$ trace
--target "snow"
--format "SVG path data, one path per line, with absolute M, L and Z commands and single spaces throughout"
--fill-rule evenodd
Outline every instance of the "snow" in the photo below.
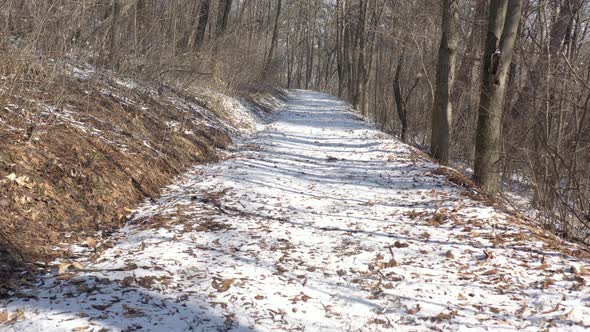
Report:
M 350 105 L 324 94 L 292 90 L 290 103 L 253 137 L 243 140 L 237 150 L 221 163 L 197 166 L 164 191 L 159 199 L 147 201 L 134 214 L 123 230 L 98 242 L 107 249 L 94 255 L 92 248 L 73 247 L 84 269 L 43 276 L 34 289 L 24 289 L 19 296 L 0 304 L 11 316 L 24 311 L 17 322 L 0 328 L 9 331 L 169 330 L 302 331 L 383 331 L 400 330 L 505 331 L 524 330 L 581 331 L 590 328 L 589 262 L 561 253 L 532 233 L 534 229 L 478 199 L 471 191 L 454 185 L 434 172 L 438 167 L 415 149 L 401 143 L 364 122 L 349 110 Z

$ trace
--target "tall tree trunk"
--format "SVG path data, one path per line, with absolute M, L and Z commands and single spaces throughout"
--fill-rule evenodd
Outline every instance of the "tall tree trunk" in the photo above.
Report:
M 366 115 L 365 111 L 363 108 L 362 99 L 363 85 L 366 74 L 365 64 L 366 52 L 366 18 L 367 4 L 368 0 L 359 0 L 359 15 L 358 13 L 359 20 L 357 28 L 358 52 L 357 51 L 356 67 L 354 100 L 353 100 L 355 109 L 359 110 L 364 115 Z
M 195 40 L 194 45 L 196 49 L 200 49 L 204 43 L 206 30 L 209 19 L 210 5 L 210 0 L 201 0 L 199 7 L 198 16 L 198 22 L 196 27 Z
M 118 69 L 118 30 L 120 9 L 120 5 L 119 0 L 112 0 L 111 7 L 111 20 L 110 35 L 109 58 L 108 56 L 109 64 L 107 64 L 113 68 Z
M 485 21 L 489 0 L 482 0 L 478 2 L 474 15 L 468 39 L 465 44 L 465 51 L 462 55 L 462 60 L 456 71 L 456 75 L 455 80 L 451 94 L 451 99 L 456 110 L 459 106 L 459 102 L 463 94 L 465 94 L 472 89 L 473 84 L 473 69 L 476 63 L 476 59 L 481 51 L 482 42 L 481 41 L 484 35 L 484 29 L 481 27 Z
M 395 73 L 395 79 L 394 77 L 393 87 L 395 98 L 396 108 L 401 124 L 401 137 L 400 137 L 403 142 L 406 142 L 407 138 L 408 126 L 407 114 L 400 81 L 401 71 L 403 67 L 404 59 L 405 55 L 403 50 L 399 58 Z
M 522 11 L 523 0 L 492 0 L 490 5 L 486 43 L 484 51 L 482 80 L 482 84 L 478 114 L 476 141 L 476 149 L 474 169 L 474 179 L 485 190 L 491 193 L 497 192 L 500 178 L 500 143 L 505 89 L 508 73 L 512 59 L 513 50 Z
M 274 25 L 270 48 L 264 64 L 263 73 L 263 78 L 267 78 L 274 56 L 275 49 L 277 44 L 278 36 L 279 20 L 281 12 L 281 8 L 282 0 L 278 0 Z
M 336 47 L 337 63 L 338 85 L 338 90 L 337 97 L 342 98 L 344 87 L 345 76 L 344 67 L 344 52 L 342 42 L 342 31 L 341 6 L 341 0 L 336 0 L 336 12 L 335 23 L 336 27 L 335 30 L 336 42 L 335 49 Z
M 219 0 L 217 15 L 217 25 L 216 36 L 219 37 L 224 34 L 227 27 L 229 17 L 229 13 L 230 13 L 233 0 Z
M 443 0 L 442 36 L 439 49 L 435 96 L 432 112 L 431 123 L 431 145 L 430 149 L 433 156 L 444 164 L 448 163 L 452 116 L 452 111 L 451 92 L 453 88 L 456 61 L 457 49 L 459 41 L 460 26 L 459 19 L 459 0 Z

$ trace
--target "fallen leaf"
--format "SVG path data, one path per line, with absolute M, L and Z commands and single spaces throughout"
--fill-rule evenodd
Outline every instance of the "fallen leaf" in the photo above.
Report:
M 12 322 L 16 322 L 21 321 L 25 319 L 25 313 L 24 309 L 18 309 L 12 316 L 9 321 Z
M 77 262 L 73 262 L 71 263 L 63 263 L 59 264 L 58 271 L 58 275 L 62 275 L 71 270 L 83 270 L 83 266 L 79 263 Z
M 495 275 L 499 273 L 499 270 L 497 269 L 493 269 L 486 271 L 481 274 L 482 275 L 488 276 L 493 275 Z
M 29 181 L 29 177 L 27 176 L 21 176 L 14 179 L 15 184 L 16 183 L 20 186 L 27 186 L 27 184 Z
M 0 314 L 0 325 L 3 324 L 9 320 L 9 315 L 7 311 L 5 310 L 1 313 Z
M 458 313 L 457 311 L 453 310 L 449 311 L 451 312 L 445 313 L 442 312 L 437 315 L 438 316 L 433 317 L 433 320 L 440 322 L 445 320 L 449 320 L 456 316 Z
M 495 256 L 493 252 L 489 250 L 484 250 L 485 259 L 491 259 L 495 258 Z
M 212 287 L 215 289 L 219 292 L 225 292 L 230 289 L 231 285 L 234 283 L 235 279 L 225 279 L 220 282 L 215 279 L 212 282 Z
M 551 265 L 547 263 L 544 263 L 534 268 L 534 270 L 546 270 L 551 267 Z
M 409 244 L 398 241 L 397 241 L 394 243 L 394 247 L 397 248 L 404 248 L 409 246 Z
M 416 304 L 416 306 L 412 308 L 407 311 L 408 314 L 413 315 L 417 314 L 421 309 L 421 306 L 418 304 Z
M 453 253 L 452 250 L 448 250 L 445 254 L 445 258 L 446 257 L 450 259 L 456 258 L 455 257 Z
M 97 241 L 94 239 L 90 237 L 88 237 L 84 242 L 85 245 L 90 248 L 96 248 L 97 244 Z

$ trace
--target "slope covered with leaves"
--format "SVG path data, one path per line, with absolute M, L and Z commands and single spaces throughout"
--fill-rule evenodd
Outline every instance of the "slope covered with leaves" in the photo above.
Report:
M 124 78 L 107 71 L 97 71 L 90 67 L 73 61 L 59 63 L 42 61 L 28 54 L 3 53 L 0 68 L 0 211 L 0 289 L 7 290 L 7 275 L 14 271 L 17 261 L 43 260 L 67 255 L 67 248 L 61 243 L 78 243 L 100 231 L 109 232 L 123 225 L 129 212 L 146 197 L 157 197 L 161 187 L 172 182 L 174 177 L 196 163 L 219 160 L 218 150 L 226 148 L 237 134 L 252 132 L 255 128 L 255 115 L 246 106 L 247 102 L 207 90 L 178 90 L 172 87 Z

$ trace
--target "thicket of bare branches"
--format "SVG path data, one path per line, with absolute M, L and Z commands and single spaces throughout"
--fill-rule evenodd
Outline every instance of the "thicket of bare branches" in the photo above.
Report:
M 522 5 L 522 17 L 518 22 L 516 43 L 507 76 L 499 148 L 499 157 L 493 166 L 501 176 L 502 191 L 523 186 L 533 194 L 531 204 L 542 212 L 537 216 L 546 227 L 567 237 L 589 242 L 590 204 L 590 54 L 588 47 L 589 8 L 586 0 L 530 0 L 526 1 L 494 1 L 490 4 Z M 284 36 L 285 52 L 281 77 L 286 86 L 321 89 L 346 98 L 381 127 L 399 134 L 402 139 L 424 146 L 429 143 L 431 112 L 435 98 L 438 48 L 441 34 L 443 1 L 433 0 L 406 1 L 394 0 L 340 0 L 335 2 L 305 1 L 303 5 L 293 5 Z M 453 111 L 451 123 L 451 158 L 473 166 L 478 107 L 480 100 L 484 43 L 487 33 L 490 1 L 464 1 L 459 1 L 461 35 L 451 99 Z
M 589 0 L 483 0 L 479 1 L 403 0 L 173 0 L 29 0 L 8 0 L 1 3 L 0 12 L 6 52 L 16 45 L 41 56 L 59 58 L 66 55 L 81 57 L 96 65 L 162 80 L 179 79 L 186 83 L 204 82 L 233 87 L 260 80 L 279 82 L 285 87 L 322 90 L 345 98 L 383 129 L 398 134 L 403 140 L 424 146 L 430 143 L 431 115 L 437 92 L 437 69 L 442 29 L 443 5 L 454 5 L 459 12 L 459 41 L 449 98 L 452 104 L 450 120 L 450 159 L 473 166 L 477 122 L 480 103 L 485 41 L 487 34 L 490 4 L 522 4 L 513 57 L 508 69 L 504 98 L 498 159 L 491 168 L 500 172 L 503 191 L 518 186 L 532 191 L 532 205 L 542 211 L 539 216 L 546 227 L 567 237 L 589 242 L 590 204 L 590 53 L 588 46 Z
M 272 35 L 276 0 L 237 1 L 227 0 L 94 0 L 83 1 L 69 0 L 32 1 L 8 0 L 1 3 L 0 12 L 4 38 L 8 44 L 28 49 L 40 56 L 58 59 L 64 56 L 73 56 L 84 59 L 95 65 L 159 80 L 180 79 L 186 83 L 198 83 L 217 84 L 230 87 L 259 80 Z

